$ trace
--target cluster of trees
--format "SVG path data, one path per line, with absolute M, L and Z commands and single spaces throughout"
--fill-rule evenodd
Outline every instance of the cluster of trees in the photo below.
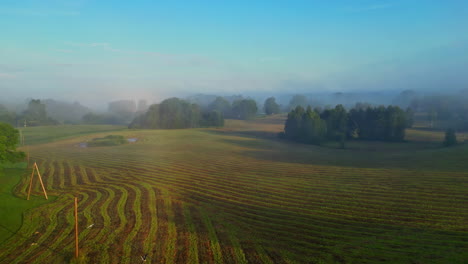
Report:
M 430 122 L 430 126 L 434 128 L 443 129 L 452 128 L 458 131 L 468 131 L 468 105 L 466 103 L 468 96 L 464 95 L 457 96 L 443 95 L 437 96 L 426 96 L 412 100 L 410 107 L 416 112 L 426 113 L 426 119 Z
M 289 112 L 288 117 L 286 121 L 284 130 L 284 134 L 281 135 L 291 140 L 311 144 L 320 144 L 324 141 L 327 131 L 327 125 L 325 121 L 321 119 L 319 114 L 317 111 L 313 111 L 309 105 L 305 111 L 302 106 L 298 106 Z
M 210 111 L 216 111 L 222 114 L 226 118 L 248 120 L 253 118 L 256 116 L 258 109 L 256 101 L 252 99 L 245 99 L 243 98 L 234 100 L 232 103 L 223 97 L 218 97 L 208 105 L 207 110 Z
M 216 126 L 219 127 L 224 125 L 224 120 L 222 112 L 214 110 L 210 111 L 202 112 L 200 107 L 196 104 L 188 103 L 190 102 L 176 98 L 171 98 L 165 100 L 159 104 L 154 104 L 150 106 L 147 112 L 135 118 L 128 127 L 131 128 L 139 128 L 162 129 L 171 129 L 190 128 Z
M 305 110 L 301 105 L 289 112 L 285 125 L 284 131 L 280 136 L 296 141 L 312 144 L 320 144 L 326 140 L 339 141 L 344 148 L 345 140 L 354 138 L 370 140 L 397 141 L 403 141 L 407 124 L 407 113 L 398 107 L 394 106 L 364 107 L 357 107 L 352 109 L 348 112 L 342 105 L 338 105 L 332 109 L 321 110 L 317 108 L 313 110 L 309 106 Z
M 41 101 L 45 106 L 46 110 L 46 114 L 51 118 L 61 123 L 70 124 L 76 124 L 80 123 L 83 116 L 91 111 L 89 108 L 82 105 L 78 102 L 71 103 L 59 101 L 52 99 L 48 99 Z
M 405 108 L 407 107 L 410 112 L 415 114 L 417 121 L 423 123 L 428 123 L 429 127 L 442 130 L 453 129 L 457 131 L 468 131 L 468 104 L 465 103 L 468 99 L 468 89 L 451 94 L 443 94 L 421 95 L 414 91 L 410 90 L 402 91 L 394 100 L 395 103 L 401 107 Z
M 46 109 L 46 105 L 38 99 L 32 99 L 28 104 L 26 109 L 20 114 L 15 113 L 10 111 L 4 106 L 0 105 L 0 122 L 6 123 L 15 126 L 28 126 L 51 125 L 55 125 L 59 123 L 58 121 L 48 116 Z
M 408 126 L 407 119 L 407 113 L 397 106 L 381 106 L 377 107 L 369 107 L 365 109 L 352 109 L 348 114 L 350 122 L 348 127 L 348 131 L 357 133 L 357 137 L 361 139 L 389 141 L 403 141 L 405 136 L 405 130 Z
M 143 114 L 148 108 L 146 100 L 139 100 L 137 105 L 134 100 L 119 100 L 117 101 L 113 101 L 108 104 L 108 111 L 105 113 L 97 113 L 89 112 L 82 117 L 82 123 L 87 124 L 98 124 L 121 125 L 126 125 L 132 122 L 136 116 Z

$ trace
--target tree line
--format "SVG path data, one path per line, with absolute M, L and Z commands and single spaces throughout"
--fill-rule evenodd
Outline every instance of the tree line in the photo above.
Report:
M 217 111 L 221 113 L 225 118 L 234 119 L 248 120 L 253 118 L 257 115 L 258 109 L 257 104 L 255 100 L 251 99 L 240 98 L 235 100 L 231 103 L 230 101 L 223 97 L 219 96 L 207 106 L 207 111 Z
M 136 117 L 129 126 L 129 128 L 167 129 L 195 128 L 200 127 L 207 127 L 214 126 L 219 127 L 224 126 L 224 118 L 222 112 L 217 111 L 215 110 L 202 112 L 200 106 L 178 98 L 170 98 L 163 101 L 159 104 L 154 104 L 149 107 L 148 111 Z
M 46 109 L 46 105 L 38 99 L 33 99 L 29 101 L 26 110 L 19 114 L 9 111 L 4 106 L 0 105 L 0 122 L 4 122 L 13 126 L 30 126 L 51 125 L 55 125 L 60 123 L 48 115 Z
M 340 142 L 343 148 L 347 139 L 381 140 L 382 141 L 403 141 L 405 136 L 405 130 L 408 125 L 407 113 L 397 106 L 384 106 L 374 107 L 370 106 L 362 107 L 356 107 L 348 111 L 341 105 L 337 105 L 335 108 L 322 110 L 317 108 L 313 110 L 309 105 L 305 110 L 302 106 L 298 106 L 289 112 L 285 123 L 284 132 L 280 133 L 280 137 L 286 138 L 295 141 L 311 144 L 320 144 L 327 140 Z

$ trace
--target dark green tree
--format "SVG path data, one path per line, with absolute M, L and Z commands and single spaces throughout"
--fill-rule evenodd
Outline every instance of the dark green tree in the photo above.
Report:
M 21 160 L 26 155 L 22 152 L 16 151 L 16 147 L 19 142 L 19 131 L 9 124 L 4 123 L 0 123 L 0 162 L 4 161 L 15 162 Z
M 264 107 L 265 113 L 268 115 L 276 114 L 280 113 L 280 107 L 276 102 L 274 97 L 270 97 L 265 100 Z
M 238 119 L 247 120 L 254 118 L 258 110 L 255 100 L 251 99 L 241 99 L 243 100 L 238 100 L 234 101 L 232 105 L 232 109 L 233 117 Z
M 324 141 L 326 137 L 327 127 L 325 121 L 321 119 L 319 115 L 308 106 L 306 110 L 301 106 L 297 106 L 296 108 L 292 110 L 288 113 L 288 117 L 285 124 L 284 132 L 279 135 L 291 140 L 300 142 L 308 144 L 313 144 L 320 145 Z
M 455 145 L 459 142 L 457 142 L 456 134 L 454 129 L 447 129 L 445 133 L 445 139 L 443 143 L 445 147 L 446 146 L 447 147 Z
M 407 126 L 407 113 L 400 108 L 395 106 L 384 107 L 383 105 L 378 107 L 369 107 L 365 110 L 361 108 L 359 109 L 354 108 L 349 112 L 347 125 L 348 129 L 347 133 L 349 138 L 355 135 L 360 139 L 372 140 L 395 141 L 403 141 L 405 136 L 405 130 Z
M 348 115 L 346 109 L 342 105 L 338 105 L 333 109 L 328 109 L 322 112 L 321 118 L 326 121 L 327 127 L 327 136 L 330 140 L 334 140 L 341 139 L 343 135 L 346 135 L 347 129 L 348 119 Z
M 300 124 L 302 134 L 301 135 L 301 141 L 305 143 L 312 144 L 320 145 L 324 140 L 326 135 L 327 129 L 326 122 L 320 118 L 320 116 L 308 106 L 307 109 L 302 116 L 301 125 Z
M 288 117 L 286 121 L 284 130 L 285 134 L 285 137 L 291 140 L 297 141 L 301 141 L 303 137 L 302 126 L 302 119 L 305 111 L 304 110 L 301 106 L 297 106 L 296 108 L 292 110 L 288 113 Z

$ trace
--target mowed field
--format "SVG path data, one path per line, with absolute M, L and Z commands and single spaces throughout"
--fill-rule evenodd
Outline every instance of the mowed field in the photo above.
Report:
M 148 263 L 455 263 L 466 263 L 468 256 L 468 144 L 441 149 L 442 134 L 409 130 L 408 135 L 413 141 L 405 143 L 349 142 L 346 149 L 337 149 L 332 144 L 322 147 L 279 141 L 275 134 L 283 129 L 284 116 L 246 121 L 228 120 L 224 129 L 153 130 L 129 130 L 118 128 L 114 131 L 51 137 L 44 139 L 44 131 L 50 130 L 49 135 L 72 128 L 50 127 L 37 134 L 32 127 L 24 129 L 32 161 L 37 161 L 49 194 L 55 200 L 24 213 L 23 224 L 16 234 L 0 246 L 0 263 L 141 263 L 140 256 L 147 254 Z M 128 138 L 138 138 L 138 142 L 114 147 L 79 147 L 79 143 L 110 134 L 123 135 Z M 76 195 L 79 199 L 80 259 L 74 261 L 73 199 Z M 15 190 L 17 195 L 25 197 L 30 174 L 25 174 Z M 40 198 L 41 188 L 36 180 L 32 194 Z M 28 134 L 37 139 L 28 141 Z

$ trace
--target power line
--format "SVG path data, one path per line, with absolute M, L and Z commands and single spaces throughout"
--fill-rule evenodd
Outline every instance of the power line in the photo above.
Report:
M 29 239 L 31 238 L 20 234 L 17 232 L 13 231 L 7 227 L 2 224 L 0 224 L 0 227 L 9 232 L 13 235 L 19 236 L 25 239 Z M 37 245 L 51 251 L 56 254 L 60 255 L 64 257 L 66 257 L 68 256 L 48 246 L 41 243 L 37 243 Z

